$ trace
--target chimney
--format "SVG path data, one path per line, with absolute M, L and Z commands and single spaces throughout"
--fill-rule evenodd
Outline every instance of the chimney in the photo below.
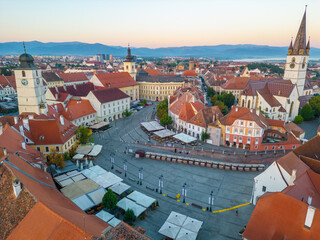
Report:
M 17 198 L 21 191 L 21 185 L 20 180 L 16 178 L 16 179 L 13 180 L 13 190 L 16 197 Z
M 311 205 L 312 203 L 312 197 L 310 196 L 308 196 L 308 202 L 307 200 L 308 205 Z
M 296 181 L 296 171 L 298 170 L 294 169 L 292 170 L 292 174 L 289 181 L 289 186 L 293 186 L 294 184 L 295 179 Z
M 24 128 L 25 128 L 29 131 L 30 131 L 29 124 L 29 120 L 27 119 L 23 119 L 23 124 Z
M 63 127 L 64 124 L 64 119 L 62 115 L 60 115 L 60 122 Z
M 0 123 L 0 135 L 2 135 L 3 131 L 3 126 L 1 122 Z
M 238 111 L 238 107 L 236 107 L 235 109 L 236 113 Z
M 14 116 L 14 124 L 17 124 L 18 122 L 18 117 L 16 116 Z
M 4 148 L 3 149 L 4 156 L 8 155 L 7 154 L 7 150 L 8 149 Z
M 22 146 L 23 149 L 26 150 L 26 143 L 25 142 L 21 142 Z
M 56 111 L 57 113 L 58 111 L 57 105 L 54 105 L 54 107 Z
M 305 225 L 304 223 L 305 228 L 309 229 L 309 231 L 311 227 L 313 222 L 315 211 L 316 209 L 314 207 L 310 206 L 308 206 L 307 215 L 306 213 Z
M 21 135 L 24 136 L 24 132 L 23 127 L 22 125 L 19 125 L 19 130 Z
M 34 116 L 32 115 L 28 115 L 28 119 L 34 119 Z

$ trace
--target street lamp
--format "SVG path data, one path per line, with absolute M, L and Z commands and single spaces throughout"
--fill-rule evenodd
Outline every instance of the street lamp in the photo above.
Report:
M 139 184 L 142 185 L 143 175 L 142 170 L 143 170 L 142 166 L 140 169 L 139 167 Z
M 185 202 L 185 198 L 187 193 L 186 186 L 188 184 L 184 183 L 182 187 L 183 202 L 184 204 Z
M 159 190 L 160 194 L 162 194 L 163 182 L 162 178 L 163 180 L 163 175 L 161 174 L 159 178 Z
M 111 169 L 114 169 L 114 155 L 112 152 L 110 155 L 111 165 Z
M 210 209 L 209 207 L 210 211 L 212 211 L 213 201 L 214 203 L 213 191 L 211 191 L 209 199 L 209 200 Z
M 124 160 L 123 162 L 124 166 L 123 166 L 125 174 L 125 177 L 127 177 L 127 163 L 126 165 L 127 161 L 128 160 Z

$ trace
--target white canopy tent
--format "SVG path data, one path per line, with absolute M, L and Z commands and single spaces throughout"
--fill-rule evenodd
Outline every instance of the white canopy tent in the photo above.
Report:
M 197 236 L 197 233 L 194 232 L 183 228 L 181 228 L 178 234 L 175 239 L 178 240 L 196 240 Z
M 113 185 L 110 187 L 108 188 L 110 189 L 115 193 L 119 195 L 120 195 L 132 187 L 122 182 L 118 182 L 120 183 L 117 183 Z
M 116 206 L 126 211 L 126 210 L 130 209 L 133 210 L 134 213 L 137 218 L 139 216 L 147 209 L 137 204 L 133 201 L 127 198 L 122 198 L 116 205 Z
M 95 206 L 95 203 L 90 199 L 89 198 L 87 195 L 83 195 L 81 196 L 76 198 L 72 200 L 76 205 L 84 211 L 85 211 Z
M 187 217 L 187 216 L 184 215 L 176 212 L 172 211 L 168 217 L 166 221 L 169 222 L 178 226 L 182 226 Z
M 86 155 L 92 150 L 93 146 L 91 145 L 81 145 L 83 146 L 79 146 L 76 151 L 78 154 L 82 154 Z
M 107 223 L 113 227 L 116 227 L 120 222 L 121 224 L 121 220 L 117 219 L 119 218 L 113 217 L 112 219 L 107 222 Z
M 161 130 L 165 128 L 159 124 L 159 123 L 155 121 L 152 121 L 148 122 L 142 122 L 141 125 L 142 126 L 149 132 L 150 132 Z
M 161 138 L 163 138 L 175 135 L 175 133 L 167 129 L 163 129 L 165 130 L 162 130 L 154 132 L 154 134 Z
M 180 228 L 180 227 L 166 221 L 162 226 L 158 232 L 165 236 L 166 236 L 172 239 L 175 239 L 179 232 Z
M 122 178 L 121 178 L 110 172 L 106 172 L 108 173 L 101 174 L 91 180 L 95 181 L 98 184 L 104 188 L 107 188 L 117 183 L 122 182 Z
M 190 136 L 184 133 L 180 133 L 173 136 L 173 138 L 174 138 L 181 141 L 185 143 L 189 143 L 193 142 L 197 140 L 197 138 Z
M 103 188 L 101 187 L 87 194 L 90 199 L 96 204 L 94 205 L 97 205 L 101 203 L 102 203 L 102 201 L 103 197 L 106 192 L 107 191 Z
M 114 215 L 110 214 L 111 213 L 104 211 L 106 210 L 102 210 L 96 214 L 94 214 L 102 220 L 106 222 L 107 222 L 113 218 L 114 218 Z
M 198 233 L 203 223 L 203 222 L 193 218 L 187 217 L 187 218 L 183 224 L 182 227 L 188 230 L 192 231 L 196 233 Z
M 134 201 L 138 204 L 146 208 L 150 207 L 156 200 L 155 199 L 148 196 L 137 191 L 135 191 L 133 192 L 126 197 Z
M 77 154 L 74 156 L 73 157 L 74 160 L 79 160 L 84 158 L 84 154 L 78 154 L 80 153 Z
M 102 149 L 102 145 L 94 145 L 91 151 L 88 155 L 89 156 L 96 157 L 99 153 L 100 155 L 100 153 Z

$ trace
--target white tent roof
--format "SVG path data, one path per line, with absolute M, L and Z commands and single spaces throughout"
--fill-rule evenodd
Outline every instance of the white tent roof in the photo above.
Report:
M 181 228 L 173 224 L 166 221 L 162 226 L 158 232 L 165 236 L 169 237 L 170 238 L 175 239 L 178 234 L 178 233 L 180 229 Z
M 96 214 L 95 215 L 104 221 L 107 222 L 113 218 L 114 218 L 114 215 L 110 214 L 111 213 L 104 211 L 106 210 L 102 210 Z
M 84 155 L 82 154 L 78 154 L 80 153 L 77 154 L 72 158 L 76 160 L 79 159 L 83 159 L 84 157 Z
M 133 201 L 127 198 L 123 198 L 118 202 L 116 206 L 126 211 L 126 210 L 130 209 L 133 210 L 134 213 L 137 218 L 139 216 L 147 209 L 137 204 Z
M 93 149 L 91 151 L 88 155 L 91 156 L 96 156 L 100 153 L 102 149 L 102 145 L 94 145 Z
M 134 201 L 138 204 L 146 208 L 150 207 L 156 200 L 155 199 L 148 196 L 144 194 L 137 191 L 135 191 L 133 192 L 126 197 Z
M 172 211 L 166 221 L 176 225 L 178 226 L 182 226 L 187 217 L 187 216 L 184 215 L 176 212 Z
M 187 217 L 187 218 L 183 224 L 182 227 L 188 230 L 192 231 L 196 233 L 198 233 L 203 223 L 203 222 L 193 218 Z
M 81 145 L 83 146 L 79 146 L 76 151 L 78 154 L 82 154 L 86 155 L 92 150 L 93 146 L 91 145 Z
M 121 220 L 118 219 L 114 217 L 107 222 L 107 223 L 113 227 L 116 227 L 120 222 L 121 224 Z
M 163 138 L 175 135 L 175 133 L 167 129 L 165 129 L 163 130 L 154 132 L 154 134 L 160 137 L 161 138 Z
M 146 130 L 150 132 L 151 131 L 155 131 L 164 129 L 164 127 L 159 124 L 159 123 L 155 121 L 152 121 L 148 122 L 142 122 L 141 124 Z
M 104 195 L 106 192 L 107 191 L 103 188 L 101 187 L 87 194 L 90 198 L 95 204 L 96 205 L 100 204 L 101 202 L 102 204 L 102 199 Z
M 64 187 L 72 183 L 80 181 L 86 178 L 82 173 L 76 170 L 75 170 L 73 171 L 72 171 L 54 178 L 58 184 L 62 187 Z
M 87 178 L 92 179 L 98 176 L 99 175 L 95 172 L 90 170 L 91 169 L 86 169 L 80 172 L 82 173 L 82 174 L 87 177 Z
M 190 136 L 184 133 L 180 133 L 178 134 L 177 134 L 173 136 L 174 138 L 184 142 L 186 143 L 190 143 L 197 140 L 197 138 Z
M 99 176 L 99 174 L 103 174 L 107 172 L 106 170 L 97 165 L 94 166 L 88 169 L 98 174 Z
M 76 198 L 72 200 L 76 205 L 84 211 L 85 211 L 95 206 L 95 203 L 91 200 L 86 195 L 82 195 L 82 196 Z
M 181 228 L 178 234 L 175 239 L 178 240 L 195 240 L 197 237 L 197 233 L 196 233 L 192 231 L 186 230 L 188 229 Z
M 98 123 L 89 127 L 92 129 L 96 129 L 95 130 L 103 127 L 108 125 L 108 123 L 106 122 L 102 122 Z
M 113 185 L 108 189 L 110 189 L 115 193 L 119 195 L 120 195 L 132 187 L 122 182 L 118 182 L 120 183 L 117 183 Z
M 106 173 L 99 175 L 91 180 L 95 181 L 98 184 L 104 188 L 107 188 L 113 185 L 122 181 L 122 179 L 114 174 L 110 172 L 106 172 Z

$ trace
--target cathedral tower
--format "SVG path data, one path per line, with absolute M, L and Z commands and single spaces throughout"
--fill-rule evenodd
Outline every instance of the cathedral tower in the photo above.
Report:
M 194 58 L 190 58 L 189 63 L 189 70 L 194 70 Z
M 34 64 L 34 60 L 32 56 L 26 52 L 19 57 L 19 67 L 14 70 L 15 75 L 17 92 L 18 98 L 19 114 L 26 112 L 30 112 L 40 114 L 47 114 L 48 108 L 47 110 L 47 105 L 43 83 L 42 77 L 41 70 L 37 68 Z
M 131 50 L 129 46 L 128 47 L 126 59 L 123 63 L 124 63 L 124 71 L 129 73 L 134 80 L 136 80 L 136 72 L 134 56 L 131 55 Z
M 284 77 L 285 80 L 290 80 L 292 83 L 297 85 L 299 96 L 303 96 L 304 95 L 303 91 L 304 89 L 308 60 L 310 48 L 310 42 L 306 43 L 306 9 L 301 22 L 300 27 L 293 45 L 292 44 L 292 39 L 289 47 L 287 57 L 285 68 Z

